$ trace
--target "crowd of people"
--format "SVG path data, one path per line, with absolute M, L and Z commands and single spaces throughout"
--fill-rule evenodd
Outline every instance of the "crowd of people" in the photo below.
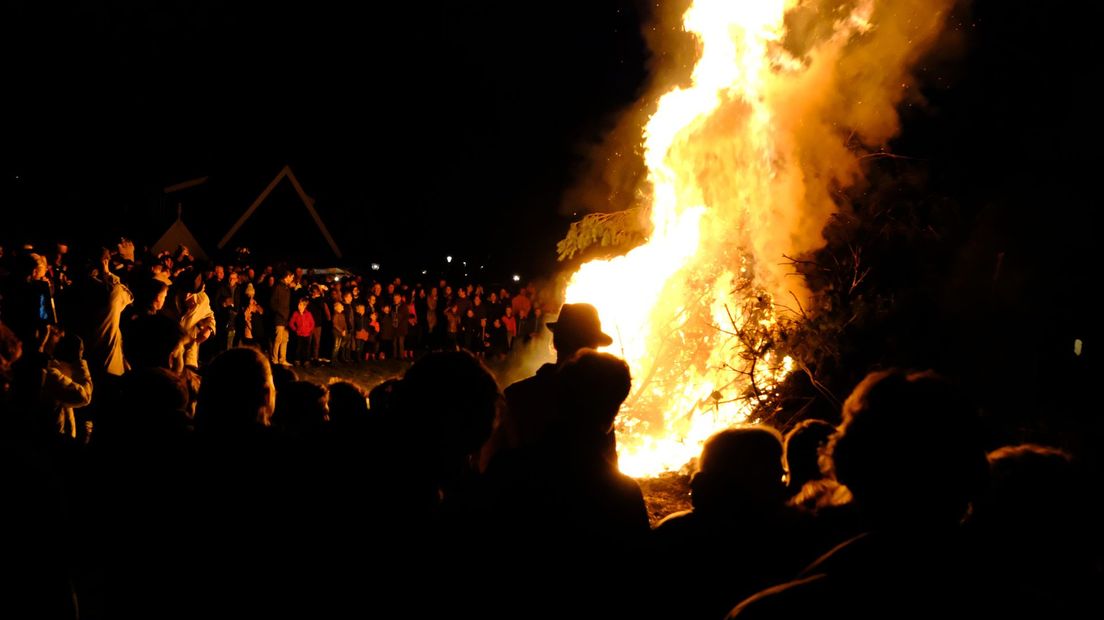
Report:
M 272 265 L 257 267 L 239 259 L 220 264 L 199 264 L 185 246 L 155 256 L 136 252 L 133 243 L 126 240 L 83 263 L 77 274 L 70 269 L 68 246 L 60 244 L 46 254 L 27 248 L 6 260 L 1 276 L 8 324 L 20 334 L 37 337 L 47 325 L 82 330 L 95 341 L 120 339 L 116 333 L 102 334 L 80 323 L 95 313 L 113 317 L 109 325 L 91 326 L 114 332 L 115 323 L 125 328 L 129 317 L 160 312 L 180 320 L 191 338 L 183 363 L 194 367 L 225 349 L 241 345 L 259 347 L 277 364 L 355 363 L 391 359 L 409 360 L 425 350 L 465 349 L 479 357 L 502 358 L 517 341 L 526 341 L 539 331 L 549 304 L 531 284 L 514 290 L 469 282 L 454 286 L 447 282 L 404 284 L 400 277 L 389 281 L 372 280 L 353 273 L 343 278 L 312 274 L 303 268 Z M 120 375 L 119 356 L 113 356 L 111 374 Z
M 1095 618 L 1102 559 L 1092 506 L 1073 457 L 1055 448 L 1022 444 L 988 451 L 973 408 L 958 386 L 934 373 L 890 370 L 871 373 L 846 400 L 836 420 L 805 420 L 786 430 L 751 424 L 723 430 L 706 441 L 691 481 L 692 509 L 651 524 L 641 486 L 618 470 L 614 424 L 634 380 L 624 360 L 596 350 L 611 342 L 593 305 L 563 304 L 546 322 L 538 295 L 464 286 L 311 281 L 301 271 L 236 267 L 201 269 L 185 255 L 135 257 L 134 245 L 122 242 L 75 271 L 62 253 L 4 256 L 0 329 L 0 466 L 7 503 L 4 616 L 78 618 L 304 615 L 659 618 L 930 617 L 938 613 Z M 501 389 L 481 358 L 503 354 L 518 340 L 549 329 L 557 357 L 528 378 Z M 299 380 L 293 363 L 369 362 L 374 359 L 410 360 L 402 376 L 370 389 L 343 380 L 325 385 Z

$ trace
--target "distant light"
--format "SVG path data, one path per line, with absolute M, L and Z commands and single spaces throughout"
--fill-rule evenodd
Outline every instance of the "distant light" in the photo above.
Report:
M 462 261 L 462 265 L 464 266 L 468 266 L 467 265 L 466 261 Z
M 379 271 L 380 269 L 380 264 L 378 263 L 372 263 L 370 267 L 371 267 L 371 270 L 375 271 Z
M 1081 339 L 1075 339 L 1074 344 L 1074 352 L 1075 356 L 1080 356 L 1082 351 L 1083 344 Z
M 426 275 L 427 274 L 427 270 L 422 270 L 422 275 Z
M 520 279 L 520 275 L 515 274 L 512 278 L 514 282 L 519 282 L 521 278 Z
M 480 268 L 481 270 L 485 268 L 484 267 L 483 265 L 480 265 Z
M 446 256 L 446 262 L 451 263 L 453 259 L 454 258 L 450 255 L 448 256 Z
M 334 276 L 332 279 L 333 282 L 338 282 L 340 278 L 338 277 L 340 276 Z

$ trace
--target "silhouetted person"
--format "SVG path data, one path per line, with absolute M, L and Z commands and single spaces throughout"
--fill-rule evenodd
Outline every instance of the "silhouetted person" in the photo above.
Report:
M 125 371 L 121 325 L 121 317 L 126 308 L 133 302 L 134 297 L 129 289 L 111 269 L 111 253 L 104 248 L 95 267 L 85 282 L 87 292 L 86 299 L 89 324 L 89 332 L 86 338 L 90 367 L 97 381 L 107 375 L 115 377 L 122 376 Z
M 790 505 L 813 517 L 811 538 L 806 542 L 818 555 L 862 532 L 864 528 L 861 517 L 853 501 L 850 490 L 824 471 L 826 459 L 825 452 L 832 435 L 837 431 L 836 427 L 821 420 L 809 419 L 803 421 L 788 432 L 784 438 L 785 456 L 788 474 L 787 489 Z
M 205 370 L 196 413 L 196 430 L 204 438 L 216 441 L 224 441 L 253 437 L 269 426 L 275 404 L 276 392 L 271 367 L 259 351 L 249 348 L 241 348 L 226 351 L 218 355 Z
M 440 352 L 426 355 L 409 368 L 400 382 L 394 386 L 388 417 L 387 432 L 414 440 L 412 460 L 408 465 L 415 475 L 424 476 L 432 488 L 431 503 L 448 503 L 452 492 L 462 493 L 467 480 L 474 475 L 480 448 L 488 438 L 500 406 L 502 397 L 494 378 L 482 363 L 467 352 Z
M 563 613 L 573 609 L 582 616 L 610 617 L 615 613 L 631 613 L 633 601 L 621 593 L 638 579 L 639 557 L 649 531 L 647 510 L 638 483 L 618 471 L 615 458 L 610 458 L 614 420 L 632 385 L 628 367 L 619 357 L 584 349 L 561 366 L 552 377 L 552 402 L 556 412 L 541 438 L 532 445 L 505 455 L 493 462 L 487 472 L 493 489 L 495 526 L 492 539 L 506 573 L 495 579 L 515 602 L 536 601 Z
M 46 327 L 57 323 L 52 285 L 47 277 L 48 265 L 45 257 L 34 253 L 27 253 L 17 257 L 16 268 L 6 289 L 0 297 L 4 303 L 0 306 L 5 324 L 24 342 L 40 341 L 44 337 Z
M 277 403 L 272 419 L 272 424 L 284 435 L 296 439 L 309 439 L 314 440 L 321 436 L 324 425 L 329 422 L 328 393 L 326 387 L 307 381 L 294 381 L 277 391 Z
M 493 458 L 506 451 L 521 449 L 540 441 L 557 416 L 557 410 L 555 405 L 556 383 L 555 375 L 558 368 L 582 349 L 606 346 L 612 343 L 612 338 L 602 331 L 597 309 L 591 304 L 563 304 L 556 322 L 547 323 L 547 327 L 553 332 L 553 345 L 557 354 L 556 362 L 542 365 L 533 377 L 514 383 L 504 391 L 507 406 L 483 452 L 483 465 L 487 466 Z M 616 457 L 610 445 L 611 457 Z
M 372 562 L 388 567 L 382 575 L 374 567 L 361 576 L 379 587 L 381 595 L 363 603 L 370 616 L 374 610 L 386 616 L 397 602 L 407 607 L 412 601 L 397 593 L 407 590 L 412 579 L 427 596 L 416 602 L 416 615 L 466 615 L 486 606 L 482 599 L 490 579 L 484 571 L 486 530 L 481 508 L 481 487 L 476 465 L 478 450 L 488 437 L 502 398 L 492 374 L 468 352 L 441 352 L 426 354 L 410 367 L 399 382 L 390 384 L 391 393 L 381 401 L 381 389 L 372 390 L 372 414 L 382 416 L 378 434 L 365 446 L 373 464 L 371 498 L 357 490 L 360 514 L 338 515 L 339 520 L 355 519 L 357 525 L 342 547 L 350 550 L 349 540 L 366 546 L 361 553 L 371 553 Z M 353 582 L 354 593 L 364 584 Z
M 344 381 L 329 384 L 329 421 L 324 428 L 323 444 L 325 452 L 323 460 L 328 470 L 317 481 L 325 498 L 325 510 L 320 511 L 331 528 L 348 528 L 356 531 L 365 527 L 365 512 L 364 487 L 372 485 L 375 478 L 388 475 L 388 465 L 376 458 L 374 444 L 382 440 L 379 411 L 369 412 L 366 393 L 358 385 Z
M 272 289 L 269 306 L 273 323 L 275 327 L 272 358 L 273 364 L 288 365 L 286 356 L 289 337 L 288 323 L 291 315 L 291 291 L 289 287 L 294 278 L 294 273 L 290 271 L 284 271 L 280 280 Z
M 318 566 L 321 562 L 322 550 L 331 546 L 333 536 L 345 517 L 331 508 L 336 504 L 332 488 L 336 458 L 322 434 L 329 421 L 327 388 L 308 381 L 295 381 L 278 388 L 275 410 L 272 417 L 274 436 L 274 457 L 266 474 L 279 486 L 272 499 L 274 513 L 281 516 L 275 521 L 279 528 L 279 546 L 285 551 Z M 301 576 L 307 583 L 314 583 L 315 577 L 305 573 Z M 357 514 L 355 507 L 344 505 L 341 509 Z M 349 494 L 353 489 L 344 489 Z M 331 544 L 319 545 L 324 541 Z
M 784 440 L 784 450 L 787 473 L 787 489 L 790 496 L 795 496 L 807 482 L 825 478 L 820 463 L 822 452 L 827 445 L 829 439 L 836 430 L 834 426 L 822 420 L 808 419 L 803 421 L 786 433 Z
M 989 599 L 983 613 L 990 617 L 1055 618 L 1099 617 L 1103 611 L 1099 596 L 1103 582 L 1101 569 L 1100 511 L 1091 495 L 1092 489 L 1070 455 L 1055 448 L 1027 444 L 1001 448 L 988 454 L 992 483 L 976 502 L 968 523 L 970 534 L 979 554 L 979 578 Z
M 359 385 L 346 381 L 338 381 L 329 385 L 329 399 L 330 423 L 334 432 L 355 435 L 363 434 L 369 418 L 368 395 Z
M 5 545 L 3 561 L 7 568 L 0 580 L 0 617 L 77 618 L 77 607 L 68 568 L 71 564 L 71 541 L 60 534 L 70 528 L 69 515 L 65 510 L 61 485 L 47 455 L 27 435 L 25 426 L 13 422 L 14 416 L 11 387 L 13 368 L 22 357 L 24 345 L 6 325 L 0 322 L 0 485 L 7 511 L 0 527 Z
M 749 426 L 726 429 L 714 435 L 704 444 L 698 468 L 691 481 L 692 510 L 671 514 L 658 525 L 653 534 L 655 558 L 660 565 L 691 567 L 695 576 L 684 585 L 662 590 L 666 613 L 671 617 L 689 618 L 720 618 L 737 603 L 761 589 L 794 578 L 817 554 L 809 548 L 809 518 L 786 505 L 787 493 L 783 477 L 783 444 L 779 432 L 769 426 Z
M 67 334 L 60 339 L 54 348 L 52 357 L 47 366 L 43 380 L 42 397 L 53 411 L 57 432 L 63 436 L 73 439 L 78 437 L 77 419 L 74 410 L 89 405 L 92 399 L 93 385 L 88 365 L 83 356 L 83 343 L 77 335 Z
M 275 364 L 270 366 L 274 385 L 278 394 L 288 386 L 299 380 L 298 374 L 291 365 L 283 365 Z
M 167 300 L 169 285 L 167 278 L 159 279 L 148 277 L 138 281 L 133 287 L 134 301 L 131 308 L 132 318 L 137 316 L 155 314 L 162 310 Z
M 309 571 L 298 560 L 313 564 L 286 535 L 294 520 L 282 510 L 294 499 L 287 497 L 269 424 L 276 404 L 276 390 L 269 361 L 253 348 L 233 348 L 219 354 L 205 367 L 195 416 L 196 452 L 196 473 L 188 515 L 194 525 L 182 537 L 187 542 L 180 565 L 194 567 L 189 586 L 193 592 L 181 602 L 196 606 L 193 615 L 209 615 L 214 609 L 247 608 L 256 613 L 268 613 L 302 594 L 297 585 Z
M 205 290 L 202 273 L 195 271 L 186 271 L 177 278 L 171 292 L 171 296 L 163 308 L 162 312 L 180 323 L 188 338 L 183 349 L 183 365 L 198 370 L 200 346 L 216 333 L 216 319 L 210 300 Z
M 130 368 L 110 391 L 98 391 L 97 396 L 98 406 L 94 434 L 96 447 L 110 454 L 120 450 L 131 450 L 142 444 L 152 442 L 150 424 L 165 424 L 163 431 L 173 428 L 180 432 L 190 427 L 195 397 L 198 389 L 198 378 L 183 368 L 183 350 L 188 339 L 182 327 L 176 320 L 160 314 L 137 315 L 124 325 L 124 355 Z M 184 392 L 184 404 L 177 403 L 180 389 Z M 176 416 L 178 411 L 182 419 L 174 420 L 155 418 Z
M 400 380 L 398 379 L 389 379 L 380 383 L 371 389 L 368 396 L 370 409 L 373 415 L 382 414 L 390 409 L 393 402 L 394 391 Z
M 964 394 L 934 373 L 914 373 L 892 370 L 872 373 L 859 384 L 844 404 L 842 426 L 829 445 L 830 464 L 837 479 L 851 490 L 856 505 L 867 524 L 867 531 L 833 549 L 805 570 L 800 580 L 761 592 L 734 609 L 731 615 L 739 618 L 824 616 L 869 618 L 891 616 L 934 617 L 952 606 L 967 616 L 976 613 L 978 599 L 962 543 L 960 525 L 972 498 L 982 488 L 987 476 L 987 463 L 978 437 L 976 413 Z

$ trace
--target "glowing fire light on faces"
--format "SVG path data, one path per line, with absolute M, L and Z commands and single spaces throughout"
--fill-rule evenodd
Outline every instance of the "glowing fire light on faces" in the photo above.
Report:
M 614 344 L 605 349 L 626 359 L 633 373 L 633 391 L 622 410 L 617 429 L 621 471 L 638 478 L 680 469 L 698 455 L 705 439 L 718 430 L 746 420 L 794 366 L 792 359 L 763 354 L 749 369 L 737 372 L 729 362 L 762 342 L 733 337 L 733 330 L 759 326 L 768 329 L 775 321 L 774 300 L 800 286 L 782 282 L 782 253 L 810 250 L 822 242 L 819 232 L 834 207 L 827 182 L 809 180 L 814 174 L 846 187 L 859 175 L 857 160 L 835 133 L 840 107 L 839 84 L 852 87 L 856 98 L 879 88 L 877 102 L 842 118 L 872 144 L 889 138 L 896 130 L 895 106 L 905 95 L 888 90 L 908 82 L 906 70 L 917 54 L 909 49 L 933 40 L 942 23 L 940 12 L 949 0 L 905 0 L 886 13 L 891 23 L 880 41 L 877 32 L 851 48 L 846 46 L 873 30 L 874 0 L 841 1 L 834 10 L 817 12 L 814 19 L 827 20 L 797 58 L 783 43 L 787 10 L 811 8 L 798 0 L 696 0 L 683 16 L 683 28 L 697 36 L 701 52 L 688 87 L 667 91 L 644 129 L 644 158 L 650 190 L 651 233 L 646 243 L 617 258 L 586 262 L 569 280 L 564 301 L 594 303 Z M 854 70 L 867 56 L 878 58 L 884 48 L 892 49 L 884 64 L 866 73 Z

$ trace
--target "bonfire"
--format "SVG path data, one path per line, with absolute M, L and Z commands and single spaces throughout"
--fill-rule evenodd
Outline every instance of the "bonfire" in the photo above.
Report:
M 621 471 L 638 478 L 685 470 L 710 434 L 733 424 L 763 420 L 777 408 L 777 386 L 802 363 L 778 347 L 784 332 L 815 306 L 800 277 L 794 277 L 792 259 L 823 246 L 821 231 L 832 214 L 845 207 L 842 191 L 862 183 L 862 159 L 881 151 L 898 130 L 897 105 L 914 95 L 909 72 L 942 28 L 951 0 L 868 0 L 825 2 L 790 0 L 695 0 L 670 36 L 694 36 L 700 53 L 688 79 L 656 98 L 654 111 L 641 131 L 645 172 L 637 205 L 629 212 L 594 214 L 576 224 L 559 248 L 565 260 L 593 245 L 636 245 L 622 255 L 588 261 L 570 275 L 564 301 L 594 303 L 613 342 L 606 350 L 626 358 L 634 375 L 634 387 L 617 426 Z

